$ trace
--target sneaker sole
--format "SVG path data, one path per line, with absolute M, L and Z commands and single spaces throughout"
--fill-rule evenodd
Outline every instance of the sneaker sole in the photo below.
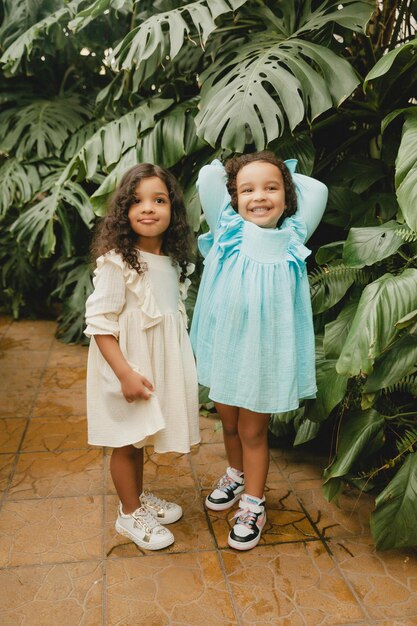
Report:
M 262 531 L 265 525 L 266 521 L 266 516 L 260 530 L 258 536 L 254 539 L 245 543 L 241 542 L 234 541 L 229 534 L 228 539 L 228 545 L 234 549 L 241 551 L 245 551 L 254 548 L 258 544 L 261 537 Z
M 142 541 L 135 536 L 122 526 L 116 521 L 115 526 L 116 531 L 120 534 L 128 538 L 132 541 L 139 547 L 148 550 L 157 550 L 165 548 L 174 543 L 174 537 L 172 536 L 161 542 L 157 545 L 153 545 L 148 542 Z
M 226 503 L 218 503 L 220 504 L 213 503 L 207 498 L 209 498 L 207 495 L 205 502 L 205 506 L 209 509 L 215 511 L 219 511 L 226 510 L 232 507 L 241 497 L 241 495 L 244 491 L 244 487 L 242 487 L 242 489 L 233 499 Z

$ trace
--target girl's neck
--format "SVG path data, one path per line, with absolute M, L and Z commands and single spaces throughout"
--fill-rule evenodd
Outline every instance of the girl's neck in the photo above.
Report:
M 141 251 L 157 255 L 165 256 L 165 255 L 162 249 L 162 240 L 152 239 L 142 239 L 136 244 L 136 248 Z

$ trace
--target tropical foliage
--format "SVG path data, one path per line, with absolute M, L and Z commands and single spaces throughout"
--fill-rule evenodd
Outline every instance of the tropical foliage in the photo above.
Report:
M 184 186 L 190 220 L 197 232 L 201 222 L 194 184 L 198 168 L 216 156 L 268 147 L 284 158 L 298 157 L 300 172 L 315 175 L 329 184 L 330 198 L 324 222 L 310 244 L 316 254 L 309 269 L 317 340 L 318 397 L 297 411 L 273 417 L 271 428 L 275 433 L 292 432 L 296 446 L 335 431 L 337 435 L 332 462 L 324 473 L 324 487 L 327 497 L 336 499 L 346 481 L 362 489 L 375 489 L 378 494 L 370 525 L 378 548 L 417 544 L 417 525 L 414 513 L 417 502 L 417 209 L 417 107 L 412 95 L 416 94 L 417 46 L 413 0 L 298 0 L 294 2 L 249 0 L 33 0 L 3 0 L 0 4 L 1 95 L 0 142 L 2 292 L 4 305 L 15 317 L 53 310 L 59 316 L 59 335 L 68 342 L 82 339 L 83 307 L 91 286 L 88 252 L 91 230 L 125 168 L 144 159 L 172 168 Z

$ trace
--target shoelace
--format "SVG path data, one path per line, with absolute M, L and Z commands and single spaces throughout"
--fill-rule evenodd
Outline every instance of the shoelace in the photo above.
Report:
M 141 507 L 132 513 L 132 514 L 137 524 L 145 528 L 146 531 L 150 533 L 153 530 L 158 527 L 161 530 L 165 530 L 146 508 Z
M 148 491 L 144 491 L 143 493 L 144 499 L 145 501 L 149 501 L 150 503 L 155 505 L 159 507 L 160 508 L 169 508 L 169 504 L 167 501 L 156 496 L 152 493 Z
M 233 488 L 233 485 L 237 484 L 228 474 L 224 474 L 220 479 L 218 483 L 218 488 L 223 491 L 227 491 L 228 488 Z
M 253 512 L 248 509 L 239 509 L 232 518 L 232 520 L 237 519 L 236 523 L 243 525 L 250 529 L 255 522 L 257 518 L 257 514 Z

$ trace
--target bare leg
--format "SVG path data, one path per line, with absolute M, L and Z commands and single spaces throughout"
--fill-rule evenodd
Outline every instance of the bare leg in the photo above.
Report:
M 238 425 L 239 409 L 233 406 L 217 403 L 214 404 L 222 422 L 224 443 L 229 465 L 235 469 L 243 472 L 242 446 L 238 430 Z
M 270 416 L 269 414 L 257 413 L 240 407 L 239 411 L 238 426 L 239 438 L 241 442 L 243 455 L 243 469 L 245 477 L 245 492 L 250 495 L 260 498 L 264 496 L 264 491 L 269 465 L 269 451 L 267 439 L 267 433 Z
M 122 509 L 125 514 L 130 513 L 140 507 L 139 495 L 142 491 L 143 461 L 143 449 L 135 448 L 132 444 L 118 448 L 114 448 L 112 453 L 110 465 L 111 476 L 120 500 L 122 504 Z

